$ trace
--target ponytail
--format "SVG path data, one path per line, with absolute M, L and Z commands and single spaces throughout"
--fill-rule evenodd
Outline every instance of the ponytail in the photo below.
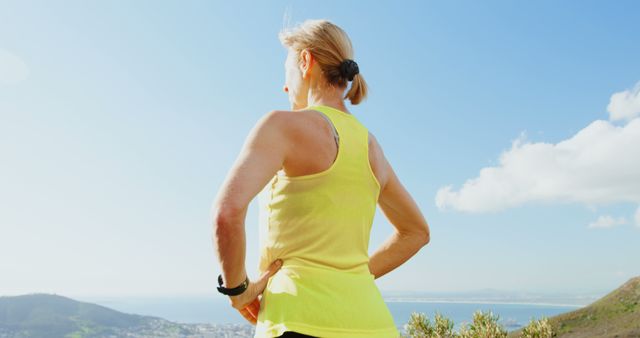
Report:
M 368 87 L 366 82 L 361 74 L 356 74 L 353 79 L 351 86 L 349 90 L 345 95 L 344 99 L 349 99 L 352 105 L 358 105 L 361 101 L 365 99 L 368 93 Z

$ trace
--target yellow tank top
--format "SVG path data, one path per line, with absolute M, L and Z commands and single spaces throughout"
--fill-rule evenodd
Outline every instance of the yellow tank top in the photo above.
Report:
M 368 268 L 368 247 L 371 228 L 380 190 L 380 186 L 370 166 L 368 156 L 368 129 L 351 114 L 326 106 L 312 106 L 305 108 L 321 112 L 331 121 L 338 135 L 338 154 L 328 170 L 308 175 L 291 177 L 279 174 L 274 176 L 259 195 L 260 205 L 260 251 L 259 270 L 261 275 L 275 259 L 283 259 L 283 266 L 269 280 L 262 296 L 254 337 L 276 337 L 289 330 L 318 337 L 347 338 L 398 338 L 400 334 Z

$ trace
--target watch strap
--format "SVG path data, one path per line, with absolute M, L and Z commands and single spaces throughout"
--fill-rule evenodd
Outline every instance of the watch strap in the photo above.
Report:
M 249 279 L 247 275 L 246 279 L 239 286 L 232 288 L 227 288 L 222 286 L 223 282 L 222 276 L 221 273 L 218 277 L 218 281 L 219 287 L 218 285 L 217 290 L 221 293 L 226 295 L 233 296 L 241 294 L 247 289 L 249 284 Z

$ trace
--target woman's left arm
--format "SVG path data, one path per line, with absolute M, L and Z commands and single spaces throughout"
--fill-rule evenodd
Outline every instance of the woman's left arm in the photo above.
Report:
M 247 137 L 239 155 L 226 177 L 211 208 L 213 244 L 221 266 L 224 286 L 230 289 L 241 284 L 247 276 L 245 265 L 246 246 L 245 227 L 245 218 L 249 204 L 254 197 L 258 194 L 283 165 L 290 146 L 287 129 L 287 112 L 281 111 L 271 111 L 260 118 Z M 260 302 L 257 298 L 265 288 L 269 277 L 275 273 L 279 267 L 274 264 L 255 282 L 250 281 L 249 288 L 239 295 L 230 297 L 231 305 L 242 313 L 249 320 L 253 322 L 257 317 Z

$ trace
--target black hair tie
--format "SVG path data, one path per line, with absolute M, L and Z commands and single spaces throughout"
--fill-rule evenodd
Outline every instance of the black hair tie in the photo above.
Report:
M 340 74 L 349 81 L 352 81 L 355 75 L 359 73 L 359 68 L 357 64 L 354 60 L 349 59 L 345 59 L 340 65 Z

